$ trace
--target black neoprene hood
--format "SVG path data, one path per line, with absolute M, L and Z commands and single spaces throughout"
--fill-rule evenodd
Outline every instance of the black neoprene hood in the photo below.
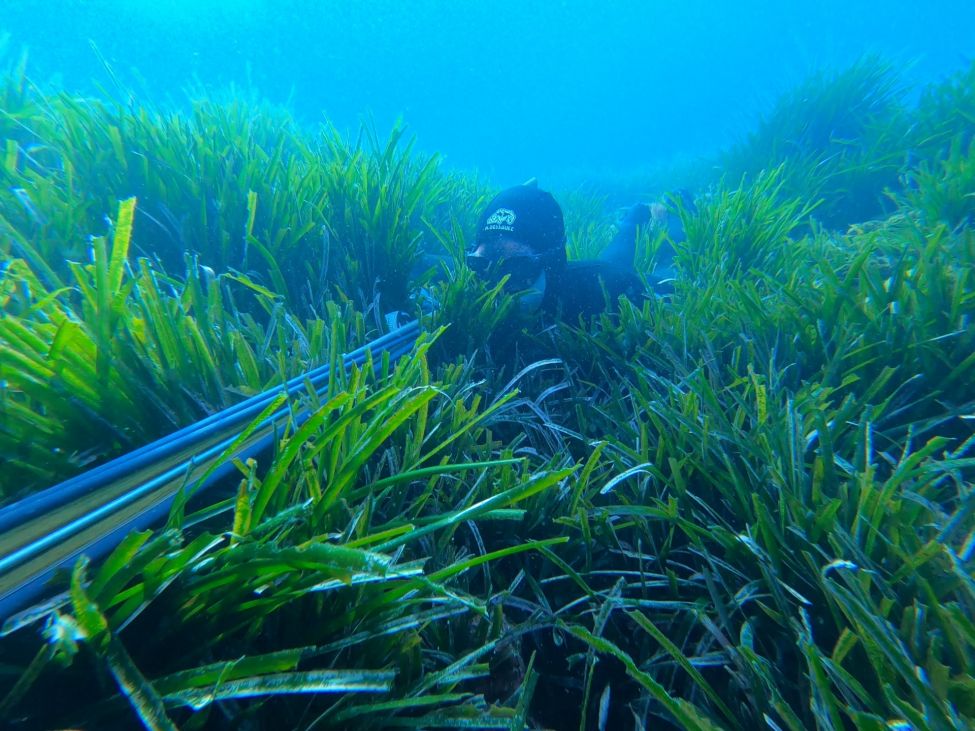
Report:
M 534 186 L 519 185 L 502 191 L 489 203 L 479 218 L 476 239 L 478 244 L 490 242 L 498 238 L 508 238 L 526 244 L 539 254 L 551 253 L 564 260 L 565 243 L 566 239 L 562 210 L 551 194 Z

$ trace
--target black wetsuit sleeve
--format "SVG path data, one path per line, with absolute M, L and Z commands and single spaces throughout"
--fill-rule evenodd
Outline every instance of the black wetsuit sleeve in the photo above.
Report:
M 620 224 L 617 232 L 611 243 L 599 256 L 599 260 L 618 270 L 634 272 L 636 247 L 637 228 L 651 225 L 651 210 L 648 204 L 638 203 L 631 207 Z M 646 278 L 653 292 L 658 295 L 668 295 L 673 293 L 676 274 L 674 263 L 675 251 L 671 240 L 678 241 L 684 238 L 680 222 L 675 213 L 670 213 L 668 223 L 668 239 L 663 240 L 656 254 L 654 270 L 646 273 Z
M 633 269 L 635 256 L 637 232 L 637 228 L 649 225 L 651 218 L 650 207 L 646 204 L 640 203 L 631 207 L 620 224 L 617 232 L 610 244 L 601 252 L 598 259 L 621 269 Z

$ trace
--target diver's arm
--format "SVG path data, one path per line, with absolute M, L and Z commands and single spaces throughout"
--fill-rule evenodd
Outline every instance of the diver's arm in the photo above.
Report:
M 639 203 L 630 207 L 620 224 L 617 232 L 610 244 L 599 255 L 599 260 L 607 262 L 624 269 L 633 269 L 635 256 L 637 232 L 638 227 L 644 227 L 649 225 L 651 221 L 651 209 L 649 205 L 644 203 Z

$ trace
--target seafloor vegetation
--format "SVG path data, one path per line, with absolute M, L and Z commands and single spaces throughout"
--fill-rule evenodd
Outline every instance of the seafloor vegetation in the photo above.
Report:
M 65 602 L 33 624 L 7 624 L 0 639 L 0 722 L 11 728 L 196 728 L 426 728 L 955 729 L 975 726 L 975 456 L 975 65 L 909 103 L 893 70 L 874 58 L 845 71 L 815 78 L 782 99 L 753 135 L 719 161 L 725 177 L 700 183 L 694 209 L 681 211 L 689 240 L 678 248 L 679 279 L 673 297 L 621 303 L 618 314 L 548 328 L 520 317 L 503 293 L 485 290 L 462 266 L 464 242 L 490 189 L 415 152 L 402 130 L 348 140 L 332 128 L 306 131 L 284 111 L 241 95 L 194 96 L 186 109 L 167 112 L 120 92 L 99 100 L 35 87 L 19 63 L 0 80 L 0 385 L 0 500 L 8 503 L 261 391 L 376 335 L 389 309 L 420 315 L 428 335 L 399 363 L 334 376 L 327 396 L 306 400 L 313 416 L 264 459 L 243 464 L 224 511 L 202 522 L 178 508 L 164 528 L 130 535 L 106 561 L 74 566 Z M 613 190 L 563 195 L 575 256 L 609 241 L 614 219 L 603 204 Z M 649 267 L 663 234 L 645 233 L 638 260 Z

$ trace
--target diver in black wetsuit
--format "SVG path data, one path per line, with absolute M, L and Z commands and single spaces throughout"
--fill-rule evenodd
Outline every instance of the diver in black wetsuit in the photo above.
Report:
M 533 184 L 525 184 L 504 190 L 493 199 L 480 216 L 474 248 L 467 256 L 468 265 L 481 277 L 495 281 L 508 274 L 507 290 L 518 293 L 523 310 L 541 310 L 545 313 L 574 323 L 580 315 L 589 316 L 614 306 L 621 295 L 636 299 L 646 295 L 646 289 L 633 268 L 637 227 L 654 224 L 676 226 L 670 237 L 680 241 L 679 219 L 662 204 L 638 204 L 629 209 L 614 239 L 596 260 L 567 261 L 562 210 L 552 195 Z M 665 294 L 672 290 L 670 284 L 673 274 L 673 247 L 666 241 L 658 255 L 658 267 L 650 281 L 654 293 Z

